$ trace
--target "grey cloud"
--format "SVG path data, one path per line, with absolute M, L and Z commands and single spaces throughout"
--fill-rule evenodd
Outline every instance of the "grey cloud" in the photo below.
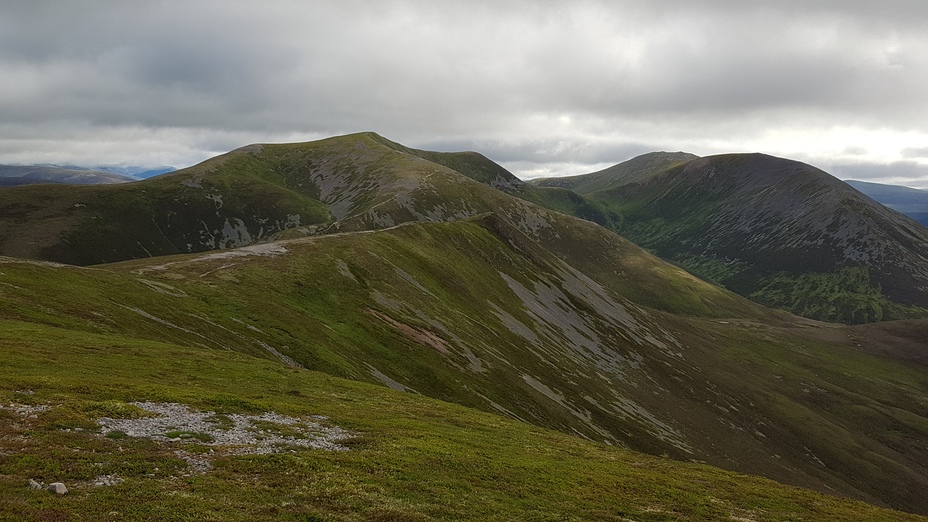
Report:
M 93 134 L 105 134 L 115 149 L 120 129 L 149 129 L 158 139 L 135 138 L 124 147 L 165 147 L 191 157 L 196 146 L 204 154 L 240 138 L 259 141 L 373 130 L 414 147 L 475 149 L 498 161 L 531 169 L 547 163 L 565 166 L 612 164 L 649 150 L 690 148 L 696 154 L 717 152 L 709 141 L 732 143 L 771 129 L 847 126 L 920 129 L 928 115 L 928 36 L 924 31 L 928 1 L 863 2 L 857 0 L 752 2 L 738 0 L 621 2 L 500 1 L 448 2 L 385 0 L 231 2 L 216 0 L 170 2 L 89 0 L 84 2 L 11 2 L 0 17 L 0 142 L 0 159 L 27 156 L 23 137 L 39 134 L 69 150 L 100 143 Z M 170 144 L 170 135 L 197 142 Z

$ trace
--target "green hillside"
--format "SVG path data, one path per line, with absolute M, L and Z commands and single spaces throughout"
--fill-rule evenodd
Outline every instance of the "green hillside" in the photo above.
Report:
M 428 153 L 402 147 L 371 132 L 305 143 L 245 147 L 190 168 L 128 185 L 84 187 L 13 187 L 0 192 L 0 255 L 82 265 L 244 246 L 274 239 L 386 228 L 403 223 L 463 220 L 487 212 L 497 213 L 512 226 L 602 284 L 613 285 L 641 304 L 674 312 L 701 315 L 757 314 L 763 312 L 654 258 L 629 242 L 591 223 L 525 200 L 536 200 L 550 207 L 581 212 L 584 204 L 574 207 L 549 194 L 567 194 L 574 199 L 583 199 L 564 190 L 540 191 L 509 179 L 518 198 L 482 183 L 491 176 L 512 176 L 482 156 L 469 153 Z

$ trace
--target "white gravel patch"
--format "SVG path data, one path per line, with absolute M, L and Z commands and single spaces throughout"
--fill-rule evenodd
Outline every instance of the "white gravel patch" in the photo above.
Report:
M 203 444 L 211 447 L 208 454 L 192 454 L 179 448 L 175 453 L 187 462 L 191 472 L 200 473 L 210 470 L 209 457 L 225 455 L 263 454 L 277 453 L 290 450 L 296 447 L 346 452 L 348 448 L 338 443 L 352 437 L 351 433 L 339 427 L 323 424 L 328 419 L 323 416 L 312 416 L 308 418 L 289 417 L 273 412 L 266 412 L 259 415 L 230 414 L 218 415 L 212 411 L 200 412 L 185 405 L 174 403 L 133 402 L 132 404 L 157 416 L 134 419 L 116 419 L 105 417 L 97 419 L 102 428 L 103 435 L 113 431 L 122 432 L 131 437 L 144 437 L 165 443 L 191 442 Z M 166 435 L 173 432 L 180 432 L 180 436 L 172 438 Z M 208 435 L 211 440 L 207 439 L 201 435 Z
M 313 416 L 311 421 L 269 412 L 258 415 L 228 414 L 223 416 L 231 419 L 234 425 L 226 427 L 217 421 L 207 420 L 216 416 L 215 411 L 199 412 L 181 404 L 172 403 L 134 402 L 133 405 L 159 416 L 136 419 L 121 419 L 101 418 L 96 421 L 107 431 L 122 431 L 129 436 L 178 441 L 167 437 L 165 433 L 177 431 L 206 434 L 214 439 L 204 444 L 216 446 L 243 446 L 242 453 L 274 453 L 279 446 L 295 446 L 336 451 L 342 451 L 348 449 L 337 442 L 350 437 L 350 433 L 340 428 L 319 423 L 327 418 L 320 416 Z M 294 428 L 286 431 L 298 431 L 298 436 L 282 436 L 269 429 L 256 428 L 255 423 L 263 423 Z

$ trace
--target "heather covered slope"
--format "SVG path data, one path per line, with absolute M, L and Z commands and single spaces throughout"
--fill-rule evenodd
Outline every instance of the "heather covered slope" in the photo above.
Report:
M 317 236 L 212 253 L 143 260 L 83 269 L 7 259 L 1 269 L 3 319 L 54 329 L 61 337 L 111 335 L 197 349 L 228 350 L 453 402 L 614 445 L 685 460 L 695 460 L 917 512 L 928 511 L 919 492 L 928 487 L 926 411 L 922 400 L 928 387 L 923 369 L 907 360 L 861 353 L 850 330 L 771 313 L 751 318 L 686 318 L 644 308 L 550 253 L 499 216 L 490 214 L 454 223 L 411 224 L 381 231 Z
M 619 226 L 615 231 L 694 273 L 762 303 L 818 319 L 854 323 L 925 316 L 928 312 L 928 229 L 888 209 L 817 168 L 794 161 L 758 154 L 732 154 L 695 159 L 680 165 L 638 176 L 635 182 L 581 194 L 609 208 Z

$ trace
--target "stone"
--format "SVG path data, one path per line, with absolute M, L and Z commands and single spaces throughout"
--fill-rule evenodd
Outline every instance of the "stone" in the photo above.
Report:
M 95 486 L 115 486 L 125 481 L 121 478 L 114 475 L 103 475 L 95 478 L 94 483 Z
M 49 484 L 47 488 L 48 491 L 56 494 L 63 495 L 68 491 L 64 483 L 58 482 Z

